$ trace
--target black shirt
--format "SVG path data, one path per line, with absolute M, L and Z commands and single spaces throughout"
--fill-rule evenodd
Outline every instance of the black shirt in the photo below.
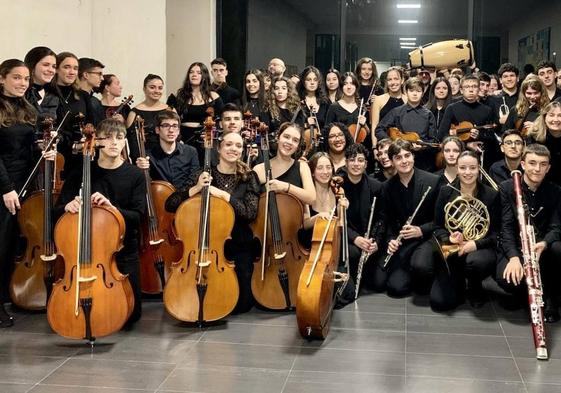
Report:
M 212 85 L 212 89 L 219 95 L 223 102 L 223 104 L 233 103 L 237 105 L 241 105 L 241 97 L 240 92 L 236 89 L 230 86 L 225 83 L 218 85 Z
M 516 128 L 516 121 L 535 121 L 539 116 L 540 109 L 535 106 L 528 110 L 528 114 L 518 114 L 515 107 L 510 108 L 509 114 L 505 123 L 502 127 L 502 131 L 503 133 L 507 130 Z M 523 122 L 519 127 L 520 132 L 523 127 Z
M 335 122 L 340 122 L 347 126 L 357 123 L 358 119 L 359 106 L 353 112 L 349 112 L 344 108 L 337 102 L 335 102 L 329 106 L 326 116 L 325 124 L 329 124 Z
M 506 164 L 505 158 L 501 160 L 496 162 L 491 165 L 489 172 L 489 174 L 494 181 L 498 184 L 502 183 L 503 181 L 511 179 L 511 171 Z M 520 164 L 517 169 L 522 171 Z
M 548 130 L 546 133 L 546 140 L 542 144 L 546 146 L 550 152 L 551 156 L 550 163 L 551 167 L 546 176 L 546 180 L 548 180 L 558 185 L 561 185 L 561 137 L 554 137 Z M 530 137 L 530 143 L 535 143 L 534 139 Z
M 47 117 L 50 117 L 56 121 L 57 119 L 57 110 L 60 103 L 59 98 L 50 85 L 44 85 L 32 84 L 30 88 L 26 92 L 25 96 L 27 100 L 37 111 L 39 116 L 38 123 Z M 40 92 L 44 92 L 44 95 L 42 99 L 41 98 Z
M 382 120 L 391 110 L 400 106 L 404 105 L 404 101 L 403 101 L 402 97 L 397 98 L 390 96 L 386 104 L 380 109 L 379 120 Z
M 150 159 L 150 175 L 153 180 L 164 180 L 170 182 L 177 190 L 186 188 L 192 175 L 199 170 L 199 160 L 197 150 L 191 146 L 179 143 L 176 143 L 176 147 L 174 151 L 169 154 L 163 151 L 159 144 L 146 152 Z
M 427 109 L 421 106 L 413 107 L 407 103 L 403 105 L 393 109 L 381 120 L 376 128 L 376 137 L 380 140 L 384 138 L 388 138 L 387 130 L 391 127 L 396 127 L 400 130 L 406 132 L 416 132 L 423 141 L 430 142 L 436 141 L 435 119 L 433 114 Z
M 468 103 L 467 101 L 463 100 L 450 104 L 446 109 L 438 130 L 438 140 L 441 141 L 446 137 L 450 135 L 450 129 L 453 124 L 459 124 L 460 122 L 467 121 L 476 126 L 480 126 L 492 124 L 494 119 L 492 111 L 490 107 L 479 102 Z M 485 130 L 480 130 L 479 139 L 485 142 L 494 140 L 492 133 Z

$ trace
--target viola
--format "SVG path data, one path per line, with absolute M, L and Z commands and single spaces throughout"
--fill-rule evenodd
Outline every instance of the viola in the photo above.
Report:
M 438 143 L 434 143 L 426 142 L 422 140 L 418 133 L 414 132 L 402 132 L 399 128 L 395 127 L 388 127 L 388 134 L 391 139 L 394 140 L 400 139 L 412 142 L 421 146 L 424 147 L 440 148 L 442 146 Z
M 106 118 L 111 118 L 116 115 L 121 114 L 121 113 L 125 106 L 127 106 L 134 102 L 132 93 L 130 96 L 124 98 L 119 106 L 115 107 L 111 107 L 107 108 L 105 112 Z
M 120 273 L 116 264 L 115 254 L 121 249 L 125 231 L 124 218 L 116 208 L 104 206 L 93 206 L 91 200 L 91 162 L 93 158 L 95 146 L 95 139 L 93 126 L 89 124 L 84 127 L 82 187 L 80 191 L 80 208 L 78 214 L 65 213 L 56 224 L 54 235 L 56 247 L 65 264 L 65 276 L 54 285 L 47 306 L 47 319 L 52 329 L 61 336 L 76 339 L 86 338 L 92 345 L 96 338 L 111 334 L 122 328 L 132 312 L 134 304 L 133 292 L 128 277 Z
M 527 137 L 531 127 L 527 127 L 525 124 L 528 118 L 531 109 L 536 105 L 532 103 L 529 107 L 525 114 L 522 118 L 518 118 L 515 122 L 514 128 L 518 130 L 524 139 L 525 138 Z
M 348 130 L 352 137 L 355 143 L 361 143 L 365 140 L 369 133 L 369 128 L 365 125 L 360 125 L 358 119 L 356 124 L 352 124 L 348 126 Z M 363 113 L 364 103 L 364 99 L 361 99 L 359 110 L 359 118 Z
M 319 147 L 321 140 L 321 131 L 319 128 L 319 123 L 317 117 L 317 113 L 314 108 L 306 104 L 305 100 L 302 100 L 302 104 L 308 109 L 310 118 L 311 116 L 314 120 L 314 124 L 309 125 L 304 131 L 303 134 L 305 145 L 303 156 L 307 157 L 314 153 Z
M 169 275 L 172 262 L 178 261 L 181 257 L 182 251 L 181 244 L 176 240 L 172 229 L 173 215 L 165 210 L 164 206 L 167 199 L 176 189 L 169 183 L 164 181 L 151 181 L 148 168 L 143 171 L 146 186 L 147 216 L 142 225 L 142 240 L 139 252 L 141 272 L 140 279 L 142 292 L 150 294 L 157 294 L 162 292 L 167 278 Z M 135 120 L 135 130 L 140 157 L 146 157 L 145 143 L 144 120 L 138 115 Z
M 187 322 L 195 322 L 201 325 L 205 322 L 218 320 L 228 315 L 236 306 L 239 295 L 239 286 L 233 263 L 227 260 L 223 253 L 225 240 L 229 239 L 234 225 L 235 215 L 232 207 L 226 200 L 210 195 L 210 187 L 206 185 L 200 193 L 183 202 L 176 211 L 175 224 L 178 240 L 183 243 L 183 252 L 181 260 L 171 265 L 171 273 L 164 289 L 163 299 L 166 310 L 175 318 Z M 206 111 L 209 115 L 204 124 L 204 171 L 211 173 L 211 155 L 215 125 L 212 107 Z
M 496 127 L 496 123 L 479 126 L 477 126 L 472 123 L 468 121 L 463 121 L 455 125 L 452 125 L 451 130 L 455 130 L 455 133 L 458 138 L 464 142 L 472 140 L 470 133 L 471 129 L 484 130 L 494 129 Z
M 61 276 L 63 267 L 57 257 L 53 237 L 53 227 L 52 210 L 54 201 L 58 196 L 60 190 L 57 186 L 55 174 L 56 162 L 46 160 L 44 164 L 43 177 L 43 189 L 32 193 L 22 204 L 18 216 L 18 221 L 22 236 L 26 239 L 26 248 L 21 258 L 17 261 L 11 279 L 9 288 L 11 297 L 14 303 L 21 308 L 29 310 L 42 310 L 46 308 L 47 302 L 54 281 Z M 56 149 L 56 143 L 50 143 L 53 121 L 52 119 L 46 119 L 43 123 L 44 128 L 43 144 L 46 149 Z
M 336 298 L 335 283 L 348 279 L 348 275 L 346 276 L 336 271 L 340 258 L 340 253 L 342 242 L 346 241 L 346 237 L 341 235 L 345 215 L 344 206 L 339 205 L 339 219 L 335 218 L 336 205 L 331 212 L 328 220 L 320 219 L 316 220 L 313 230 L 311 251 L 300 275 L 297 292 L 296 314 L 299 331 L 303 338 L 326 338 L 329 330 L 329 325 Z M 331 185 L 339 201 L 345 195 L 341 186 L 343 178 L 334 177 Z
M 262 247 L 261 257 L 255 264 L 251 282 L 252 292 L 257 302 L 264 307 L 276 310 L 290 309 L 296 304 L 297 290 L 299 276 L 307 257 L 307 252 L 303 250 L 298 241 L 297 234 L 299 229 L 303 228 L 303 205 L 295 196 L 281 192 L 267 191 L 260 196 L 258 215 L 252 226 L 253 233 L 260 242 Z M 272 173 L 269 155 L 268 127 L 262 123 L 260 127 L 261 141 L 261 148 L 263 156 L 266 176 L 266 185 L 272 177 Z

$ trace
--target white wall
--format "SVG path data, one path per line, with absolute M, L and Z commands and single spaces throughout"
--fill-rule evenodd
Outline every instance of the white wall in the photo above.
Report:
M 517 64 L 518 60 L 518 41 L 522 38 L 534 33 L 547 27 L 551 27 L 550 42 L 550 57 L 555 50 L 558 55 L 557 66 L 561 65 L 561 1 L 556 0 L 549 3 L 538 6 L 534 8 L 532 13 L 528 14 L 525 18 L 518 21 L 516 25 L 512 26 L 509 30 L 508 37 L 509 47 L 508 56 L 510 62 Z
M 307 20 L 296 12 L 293 8 L 280 1 L 254 0 L 249 0 L 248 11 L 248 41 L 247 68 L 266 68 L 270 59 L 276 57 L 283 59 L 285 64 L 297 66 L 300 72 L 306 65 Z

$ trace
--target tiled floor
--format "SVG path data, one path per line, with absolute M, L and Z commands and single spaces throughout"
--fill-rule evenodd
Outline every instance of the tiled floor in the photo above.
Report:
M 228 317 L 226 323 L 202 329 L 187 327 L 167 316 L 160 302 L 145 302 L 143 318 L 134 328 L 99 340 L 92 351 L 85 343 L 63 339 L 51 332 L 44 314 L 16 313 L 16 326 L 0 331 L 0 393 L 24 392 L 59 393 L 175 392 L 280 393 L 428 392 L 561 393 L 561 324 L 548 325 L 550 360 L 546 362 L 536 361 L 528 318 L 523 311 L 507 312 L 492 301 L 478 311 L 465 306 L 449 314 L 435 314 L 428 307 L 426 298 L 391 299 L 384 295 L 370 294 L 361 296 L 358 302 L 334 313 L 331 332 L 324 342 L 309 342 L 299 337 L 294 314 L 272 313 L 256 310 L 244 315 Z

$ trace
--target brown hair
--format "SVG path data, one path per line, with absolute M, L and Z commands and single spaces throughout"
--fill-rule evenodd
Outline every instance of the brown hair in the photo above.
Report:
M 276 83 L 283 81 L 287 84 L 287 97 L 286 101 L 287 105 L 287 108 L 291 114 L 293 114 L 300 109 L 300 100 L 295 87 L 294 83 L 285 77 L 275 77 L 272 81 L 268 93 L 268 106 L 271 117 L 275 120 L 280 120 L 280 110 L 276 102 L 274 94 L 274 88 Z
M 250 167 L 241 160 L 237 159 L 239 160 L 236 160 L 236 167 L 235 171 L 236 181 L 241 180 L 245 182 L 248 178 L 252 170 Z M 228 133 L 223 136 L 220 140 L 220 149 L 221 147 L 225 137 L 230 134 L 235 135 L 240 135 L 236 133 Z M 240 137 L 241 139 L 241 134 Z
M 2 97 L 0 100 L 0 126 L 5 127 L 9 127 L 17 123 L 21 123 L 33 125 L 36 123 L 37 115 L 35 110 L 24 97 L 16 98 L 15 102 Z M 16 59 L 10 59 L 0 63 L 0 77 L 5 78 L 15 67 L 24 67 L 29 70 L 28 66 L 20 60 Z M 0 85 L 0 89 L 3 94 L 3 85 Z
M 529 77 L 522 82 L 520 90 L 517 101 L 515 107 L 517 114 L 521 117 L 525 117 L 529 109 L 529 103 L 525 96 L 526 91 L 530 88 L 539 92 L 541 96 L 539 103 L 539 108 L 543 108 L 550 102 L 549 97 L 545 86 L 541 80 L 537 77 Z

